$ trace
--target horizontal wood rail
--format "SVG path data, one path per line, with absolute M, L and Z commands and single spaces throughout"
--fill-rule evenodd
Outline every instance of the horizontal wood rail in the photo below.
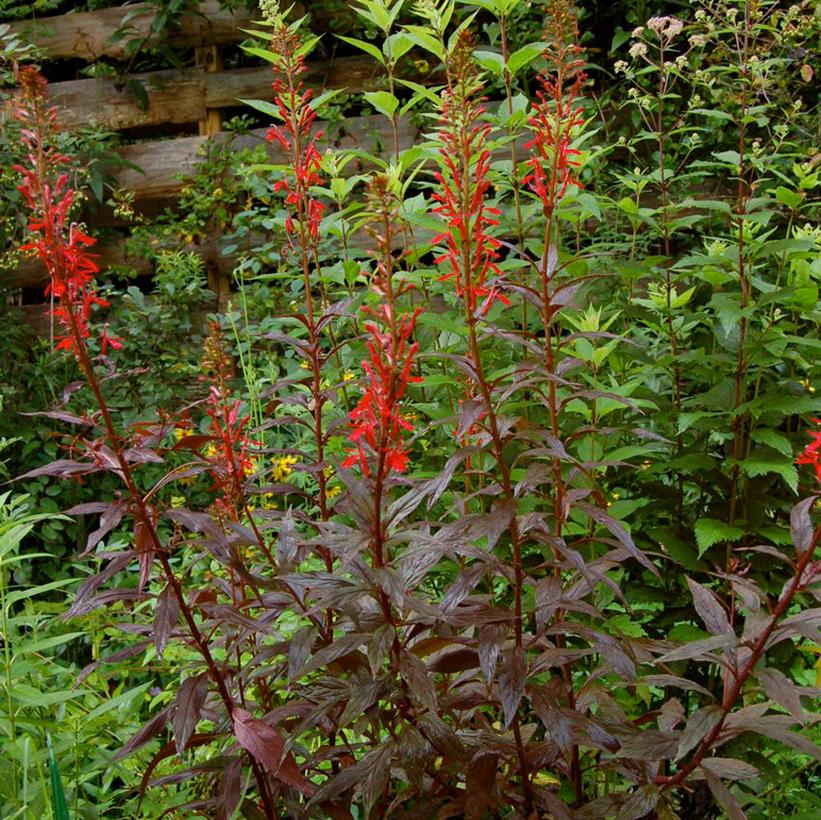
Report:
M 272 96 L 271 85 L 273 78 L 270 67 L 257 67 L 208 73 L 202 65 L 181 71 L 169 70 L 130 75 L 143 83 L 147 93 L 148 105 L 143 109 L 127 89 L 119 88 L 113 79 L 76 80 L 49 84 L 48 91 L 50 101 L 62 109 L 61 119 L 69 128 L 94 122 L 105 128 L 113 130 L 168 124 L 196 123 L 205 119 L 207 110 L 242 106 L 239 100 L 248 98 L 269 100 Z M 307 85 L 319 89 L 342 89 L 354 94 L 384 87 L 384 76 L 377 63 L 368 57 L 351 56 L 325 62 L 310 63 L 303 78 Z
M 151 25 L 158 8 L 148 2 L 124 6 L 20 21 L 10 24 L 11 31 L 22 35 L 35 45 L 45 50 L 49 58 L 77 58 L 92 61 L 105 57 L 121 60 L 128 59 L 128 40 L 147 38 L 151 32 Z M 247 36 L 239 29 L 247 28 L 252 19 L 256 19 L 260 15 L 252 15 L 245 9 L 223 10 L 215 0 L 200 3 L 199 12 L 183 14 L 179 27 L 171 31 L 165 41 L 170 45 L 184 47 L 228 44 L 240 41 Z M 130 31 L 127 37 L 112 40 L 112 34 L 126 25 Z

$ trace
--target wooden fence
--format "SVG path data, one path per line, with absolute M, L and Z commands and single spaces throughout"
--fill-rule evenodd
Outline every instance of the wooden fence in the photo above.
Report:
M 225 70 L 222 61 L 222 50 L 248 37 L 242 30 L 253 22 L 247 11 L 224 11 L 212 0 L 199 5 L 199 13 L 186 15 L 165 42 L 179 48 L 194 48 L 197 65 L 181 70 L 166 70 L 133 75 L 147 90 L 147 104 L 140 105 L 123 84 L 104 78 L 52 82 L 49 87 L 49 99 L 62 110 L 61 119 L 68 126 L 95 122 L 110 130 L 125 132 L 136 129 L 175 127 L 190 134 L 176 138 L 143 140 L 124 146 L 117 151 L 124 164 L 112 173 L 117 185 L 133 194 L 136 201 L 169 202 L 181 189 L 180 176 L 192 174 L 207 140 L 227 138 L 221 130 L 223 110 L 242 107 L 241 99 L 271 99 L 271 76 L 270 66 Z M 156 8 L 147 3 L 83 13 L 72 13 L 31 22 L 15 22 L 13 29 L 47 52 L 49 59 L 71 58 L 92 61 L 105 57 L 120 60 L 128 58 L 124 40 L 111 37 L 118 30 L 128 25 L 129 37 L 148 40 Z M 378 89 L 386 83 L 381 67 L 368 57 L 348 56 L 309 62 L 304 81 L 316 89 L 343 89 L 351 93 Z M 372 149 L 387 143 L 389 126 L 384 117 L 365 116 L 326 126 L 325 146 Z M 98 247 L 103 265 L 128 263 L 140 272 L 148 272 L 146 260 L 127 258 L 124 239 L 101 242 Z M 44 275 L 39 265 L 26 261 L 15 270 L 3 273 L 5 282 L 22 288 L 41 284 Z M 236 263 L 236 255 L 223 256 L 215 245 L 208 243 L 195 248 L 207 259 L 210 269 L 225 277 Z M 258 129 L 234 139 L 238 148 L 265 142 L 274 163 L 283 159 L 278 148 L 265 141 L 266 129 Z M 400 138 L 401 147 L 410 147 L 416 135 L 414 129 L 403 123 Z M 296 3 L 295 14 L 303 14 L 308 4 Z M 223 284 L 211 282 L 219 291 Z

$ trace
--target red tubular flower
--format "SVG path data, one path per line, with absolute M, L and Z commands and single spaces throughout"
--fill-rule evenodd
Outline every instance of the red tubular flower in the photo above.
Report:
M 803 452 L 796 458 L 796 464 L 803 465 L 811 465 L 814 469 L 816 480 L 821 483 L 821 430 L 809 430 L 808 434 L 812 440 L 805 448 Z M 821 419 L 815 418 L 810 419 L 816 424 L 821 425 Z
M 383 459 L 385 471 L 405 472 L 409 461 L 403 434 L 414 429 L 401 410 L 401 402 L 409 383 L 421 382 L 421 378 L 411 375 L 413 358 L 418 348 L 417 344 L 410 341 L 420 309 L 411 314 L 403 314 L 395 320 L 389 305 L 383 304 L 378 309 L 369 311 L 381 320 L 382 327 L 376 322 L 365 322 L 364 327 L 371 337 L 366 344 L 370 359 L 362 362 L 366 383 L 363 395 L 349 416 L 353 430 L 348 439 L 356 445 L 342 466 L 350 467 L 358 463 L 365 475 L 371 474 L 367 458 L 372 454 Z
M 443 110 L 438 134 L 440 141 L 440 171 L 434 174 L 440 189 L 432 198 L 440 204 L 433 211 L 442 216 L 448 228 L 433 241 L 445 243 L 447 250 L 435 260 L 437 264 L 448 263 L 451 270 L 440 279 L 454 278 L 458 295 L 465 300 L 471 315 L 479 310 L 484 316 L 496 300 L 510 304 L 498 287 L 487 280 L 501 276 L 497 263 L 499 242 L 487 231 L 498 224 L 499 210 L 486 204 L 486 194 L 489 188 L 490 151 L 485 147 L 492 126 L 480 121 L 485 110 L 478 95 L 481 89 L 472 55 L 472 38 L 463 31 L 448 64 L 450 83 L 443 95 Z
M 583 50 L 576 43 L 578 35 L 575 11 L 569 0 L 553 0 L 547 11 L 547 27 L 545 35 L 548 45 L 545 55 L 550 67 L 539 76 L 540 89 L 529 122 L 534 137 L 525 145 L 532 153 L 528 161 L 529 171 L 523 180 L 542 202 L 545 215 L 550 219 L 556 206 L 570 186 L 583 187 L 575 170 L 580 165 L 575 159 L 581 152 L 570 147 L 573 136 L 584 124 L 583 109 L 575 104 L 587 75 L 582 70 L 584 63 L 577 55 Z
M 290 161 L 289 176 L 284 176 L 274 184 L 274 191 L 286 193 L 285 203 L 292 212 L 286 219 L 286 231 L 290 234 L 297 233 L 303 225 L 307 228 L 310 241 L 315 242 L 319 236 L 319 225 L 325 209 L 324 205 L 309 194 L 311 187 L 323 182 L 320 174 L 321 158 L 317 145 L 324 132 L 311 133 L 317 115 L 310 104 L 314 93 L 297 78 L 307 70 L 300 50 L 300 39 L 296 31 L 279 19 L 272 34 L 271 47 L 279 60 L 274 69 L 277 75 L 273 81 L 274 101 L 283 125 L 270 127 L 268 134 L 268 142 L 276 142 L 287 155 Z
M 18 188 L 30 212 L 28 226 L 29 240 L 20 250 L 34 252 L 43 264 L 49 276 L 46 294 L 58 302 L 52 313 L 67 333 L 57 339 L 57 348 L 74 350 L 77 338 L 88 339 L 90 314 L 95 306 L 107 307 L 108 303 L 96 294 L 93 277 L 99 272 L 95 257 L 87 251 L 97 242 L 68 220 L 75 193 L 69 186 L 69 176 L 64 170 L 70 159 L 57 151 L 50 141 L 59 128 L 56 109 L 45 104 L 46 81 L 34 68 L 24 67 L 18 74 L 22 93 L 15 107 L 14 116 L 21 126 L 21 139 L 27 150 L 26 164 L 14 166 L 23 178 Z M 102 344 L 104 353 L 110 348 L 122 347 L 120 340 L 105 333 Z
M 218 387 L 211 386 L 206 412 L 211 421 L 209 432 L 214 442 L 206 453 L 210 466 L 210 472 L 214 480 L 215 489 L 223 495 L 217 501 L 223 509 L 230 512 L 230 517 L 237 521 L 242 504 L 243 494 L 242 486 L 246 478 L 255 472 L 256 465 L 250 449 L 260 446 L 260 442 L 252 441 L 246 429 L 250 420 L 250 415 L 240 415 L 241 400 L 230 401 L 227 395 L 223 395 Z
M 400 473 L 406 472 L 409 460 L 405 444 L 405 434 L 413 431 L 409 418 L 402 412 L 401 404 L 409 384 L 421 382 L 421 378 L 411 375 L 418 346 L 411 339 L 421 307 L 410 313 L 400 313 L 396 307 L 397 298 L 411 289 L 405 282 L 394 283 L 394 260 L 392 254 L 392 225 L 397 203 L 386 175 L 378 175 L 370 182 L 369 195 L 381 224 L 381 232 L 373 231 L 378 239 L 380 256 L 371 283 L 371 290 L 383 298 L 382 304 L 362 309 L 374 319 L 363 324 L 370 337 L 366 344 L 369 356 L 362 364 L 366 382 L 362 397 L 350 414 L 352 431 L 348 438 L 355 446 L 342 466 L 347 468 L 358 464 L 366 476 L 370 474 L 369 457 L 374 457 L 377 463 L 377 474 L 381 477 L 393 471 Z

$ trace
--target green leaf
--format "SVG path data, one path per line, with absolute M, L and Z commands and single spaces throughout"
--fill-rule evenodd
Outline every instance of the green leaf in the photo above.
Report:
M 67 690 L 69 691 L 42 692 L 34 687 L 19 682 L 10 687 L 10 692 L 13 698 L 23 705 L 31 707 L 45 707 L 65 702 L 80 697 L 83 693 L 79 691 Z
M 255 56 L 272 64 L 278 64 L 279 60 L 279 56 L 270 50 L 252 46 L 244 46 L 243 51 L 252 56 Z
M 798 488 L 798 472 L 791 460 L 785 460 L 765 454 L 756 454 L 740 462 L 739 467 L 748 477 L 753 478 L 769 474 L 778 474 L 795 493 Z
M 744 533 L 741 529 L 727 525 L 723 522 L 709 518 L 701 518 L 695 524 L 694 531 L 699 550 L 699 558 L 713 545 L 719 543 L 734 542 L 741 538 Z
M 70 820 L 70 816 L 58 763 L 54 750 L 52 746 L 50 736 L 47 736 L 49 759 L 50 785 L 50 795 L 54 820 Z
M 734 150 L 728 150 L 720 152 L 714 152 L 712 155 L 718 160 L 723 163 L 737 167 L 739 166 L 741 161 L 740 154 Z
M 44 650 L 53 648 L 69 642 L 76 638 L 84 636 L 86 632 L 73 632 L 64 634 L 26 643 L 18 648 L 14 655 L 20 655 L 41 652 Z
M 510 55 L 508 61 L 508 70 L 513 77 L 522 69 L 530 65 L 544 53 L 546 46 L 542 43 L 530 43 L 517 50 Z
M 803 200 L 802 194 L 779 185 L 775 190 L 776 199 L 781 203 L 794 210 L 798 209 Z
M 791 442 L 783 434 L 779 433 L 772 429 L 762 428 L 754 431 L 751 435 L 752 440 L 758 443 L 764 444 L 774 449 L 790 459 L 794 456 Z
M 246 105 L 272 117 L 272 118 L 281 119 L 281 116 L 277 107 L 274 103 L 268 101 L 255 99 L 246 99 L 240 98 L 238 101 Z
M 327 91 L 326 91 L 317 97 L 311 100 L 311 107 L 315 112 L 319 112 L 323 106 L 327 104 L 331 100 L 338 95 L 343 92 L 344 89 L 332 89 Z
M 374 92 L 369 92 L 364 94 L 364 99 L 380 113 L 389 118 L 393 116 L 399 104 L 399 100 L 392 94 L 386 91 L 378 91 Z
M 413 39 L 407 34 L 403 32 L 396 32 L 386 39 L 383 48 L 384 53 L 388 56 L 391 61 L 395 63 L 411 49 L 414 45 Z
M 337 35 L 341 40 L 359 49 L 375 59 L 382 65 L 385 66 L 385 57 L 378 47 L 372 44 L 356 38 L 341 35 Z
M 474 53 L 475 58 L 481 67 L 485 70 L 490 72 L 499 78 L 503 78 L 505 65 L 501 54 L 494 52 L 479 50 Z

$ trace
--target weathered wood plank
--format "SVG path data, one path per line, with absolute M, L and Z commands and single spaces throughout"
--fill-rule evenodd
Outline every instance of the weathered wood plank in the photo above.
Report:
M 112 79 L 78 80 L 49 84 L 48 91 L 50 101 L 63 109 L 62 121 L 69 127 L 93 121 L 106 128 L 116 130 L 165 124 L 195 123 L 204 120 L 208 109 L 236 107 L 242 98 L 270 99 L 272 76 L 269 66 L 227 71 L 209 72 L 201 65 L 180 72 L 176 70 L 157 71 L 131 75 L 145 86 L 148 99 L 147 109 L 141 108 L 135 98 Z M 304 78 L 306 84 L 317 89 L 338 88 L 354 93 L 376 89 L 382 86 L 385 78 L 377 63 L 366 56 L 350 56 L 326 62 L 310 63 Z
M 121 148 L 117 152 L 123 160 L 140 168 L 141 172 L 128 167 L 118 168 L 113 175 L 118 186 L 134 192 L 136 200 L 168 198 L 178 192 L 182 184 L 177 177 L 181 175 L 191 176 L 202 157 L 201 153 L 209 138 L 196 136 L 148 143 L 139 143 Z M 375 115 L 347 120 L 342 123 L 322 123 L 317 126 L 326 132 L 319 146 L 321 152 L 330 147 L 346 149 L 358 148 L 372 151 L 391 143 L 390 123 L 382 116 Z M 267 129 L 256 129 L 246 134 L 235 137 L 233 144 L 237 150 L 262 144 L 266 145 L 271 162 L 283 162 L 285 159 L 279 146 L 266 142 Z M 412 145 L 417 134 L 416 128 L 404 122 L 400 129 L 400 148 L 407 148 Z M 351 162 L 346 168 L 346 174 L 360 173 L 362 166 Z M 229 136 L 224 133 L 211 138 L 224 141 Z
M 93 61 L 105 56 L 119 60 L 127 59 L 126 47 L 129 39 L 141 39 L 149 36 L 157 7 L 146 2 L 127 6 L 102 9 L 90 12 L 73 13 L 12 23 L 12 30 L 23 35 L 36 45 L 46 50 L 50 58 L 78 58 Z M 247 28 L 251 20 L 257 18 L 245 9 L 223 10 L 217 0 L 208 0 L 200 4 L 199 13 L 183 15 L 178 30 L 169 33 L 166 41 L 171 45 L 184 47 L 227 44 L 239 41 L 247 37 L 239 28 Z M 110 35 L 127 24 L 131 32 L 129 37 L 113 41 Z
M 114 80 L 101 78 L 53 83 L 48 86 L 49 101 L 62 109 L 61 120 L 69 128 L 94 122 L 107 129 L 118 130 L 138 126 L 194 123 L 206 118 L 204 67 L 195 67 L 184 71 L 170 70 L 130 75 L 144 83 L 147 91 L 148 105 L 144 110 L 126 89 L 118 90 Z

